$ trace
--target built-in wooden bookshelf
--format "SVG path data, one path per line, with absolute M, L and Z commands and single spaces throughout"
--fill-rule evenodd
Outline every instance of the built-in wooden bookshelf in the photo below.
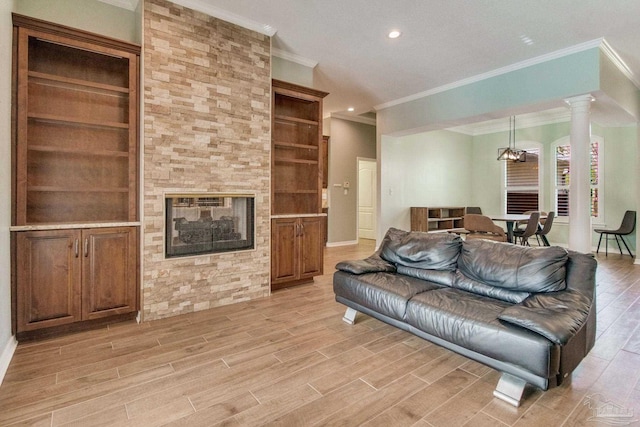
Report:
M 272 170 L 272 215 L 321 213 L 321 198 L 323 163 L 321 142 L 322 138 L 322 99 L 327 93 L 279 81 L 273 80 L 272 155 L 273 159 Z
M 138 184 L 138 126 L 139 94 L 138 90 L 140 46 L 36 19 L 14 14 L 13 92 L 12 201 L 12 298 L 14 331 L 19 339 L 70 330 L 104 318 L 134 317 L 139 305 L 138 268 L 139 261 Z
M 15 72 L 17 81 L 15 121 L 16 127 L 14 225 L 24 225 L 106 221 L 117 222 L 137 220 L 138 155 L 137 121 L 138 111 L 138 55 L 134 48 L 123 50 L 124 44 L 95 43 L 95 38 L 84 38 L 79 32 L 56 28 L 32 19 L 14 15 L 16 50 Z
M 325 214 L 322 213 L 322 192 L 324 161 L 322 141 L 322 100 L 328 93 L 278 80 L 272 80 L 272 234 L 271 285 L 273 290 L 313 280 L 314 276 L 322 274 Z

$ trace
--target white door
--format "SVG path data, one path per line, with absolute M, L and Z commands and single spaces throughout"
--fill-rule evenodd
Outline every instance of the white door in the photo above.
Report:
M 358 159 L 358 238 L 375 239 L 376 233 L 376 194 L 377 170 L 376 161 L 372 160 L 364 160 Z

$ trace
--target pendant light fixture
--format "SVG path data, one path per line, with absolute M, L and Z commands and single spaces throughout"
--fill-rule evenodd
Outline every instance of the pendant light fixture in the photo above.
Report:
M 511 116 L 509 124 L 509 134 L 508 147 L 499 149 L 499 155 L 497 160 L 510 160 L 516 162 L 522 162 L 526 161 L 526 151 L 516 149 L 515 138 L 515 116 Z

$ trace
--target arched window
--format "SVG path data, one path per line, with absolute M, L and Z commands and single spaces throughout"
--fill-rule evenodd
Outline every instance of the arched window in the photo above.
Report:
M 539 142 L 518 142 L 517 149 L 526 151 L 526 155 L 519 161 L 505 161 L 505 189 L 504 196 L 506 213 L 511 214 L 520 214 L 526 211 L 531 211 L 540 210 L 540 204 L 541 196 L 540 191 L 542 156 L 542 146 Z

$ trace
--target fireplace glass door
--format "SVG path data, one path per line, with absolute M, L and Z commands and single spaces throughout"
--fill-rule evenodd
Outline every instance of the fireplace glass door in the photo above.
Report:
M 167 258 L 236 251 L 251 250 L 255 248 L 254 241 L 255 219 L 255 199 L 254 195 L 218 194 L 176 195 L 165 196 L 166 225 L 165 240 L 165 254 Z

